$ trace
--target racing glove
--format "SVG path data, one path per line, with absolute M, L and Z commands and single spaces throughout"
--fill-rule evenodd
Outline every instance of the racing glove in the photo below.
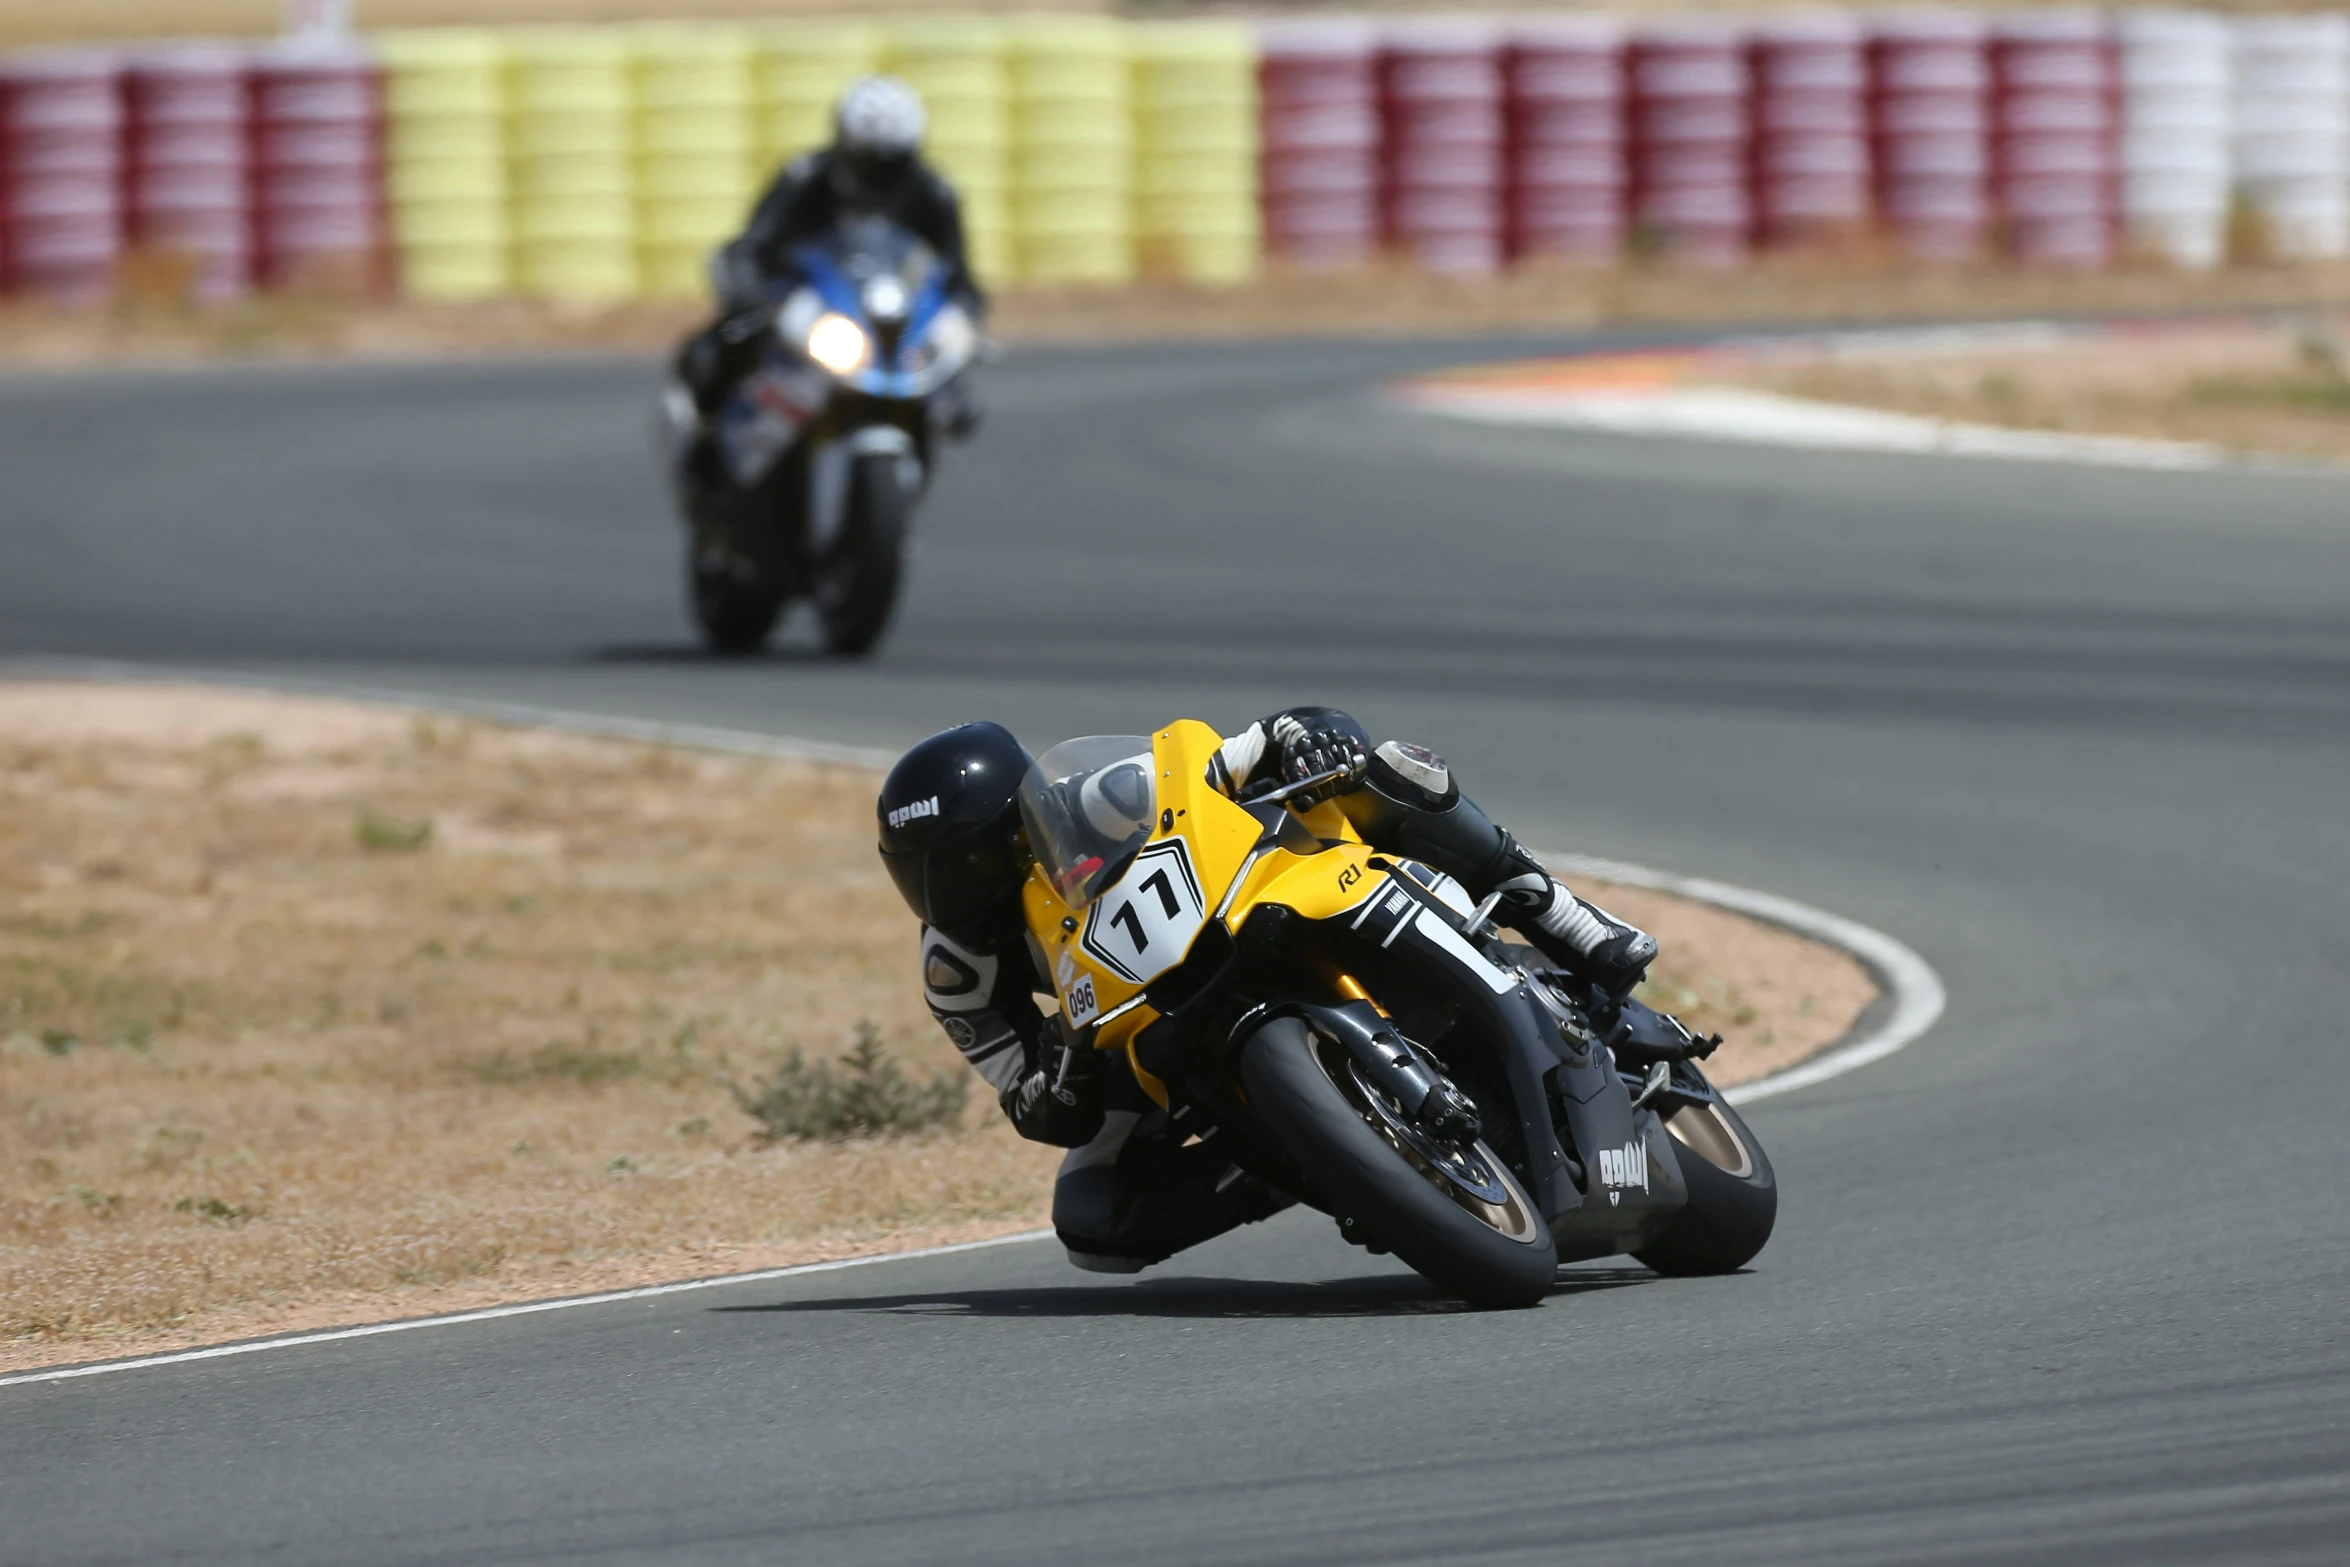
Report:
M 1102 1054 L 1088 1044 L 1070 1042 L 1057 1028 L 1049 1030 L 1036 1051 L 1037 1068 L 1014 1082 L 1000 1095 L 1000 1106 L 1024 1139 L 1066 1148 L 1081 1147 L 1100 1132 L 1104 1116 L 1104 1064 Z
M 1337 775 L 1298 798 L 1301 803 L 1314 803 L 1346 792 L 1360 783 L 1369 766 L 1369 757 L 1358 736 L 1336 727 L 1312 727 L 1293 715 L 1283 713 L 1270 723 L 1271 737 L 1279 755 L 1278 776 L 1283 785 L 1294 784 L 1327 772 Z

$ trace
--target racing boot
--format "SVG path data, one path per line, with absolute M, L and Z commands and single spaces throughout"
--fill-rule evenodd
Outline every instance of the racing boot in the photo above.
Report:
M 1514 912 L 1512 922 L 1559 966 L 1602 987 L 1613 997 L 1621 1001 L 1641 982 L 1659 950 L 1653 937 L 1576 896 L 1567 886 L 1544 873 L 1527 871 L 1501 884 L 1498 890 Z

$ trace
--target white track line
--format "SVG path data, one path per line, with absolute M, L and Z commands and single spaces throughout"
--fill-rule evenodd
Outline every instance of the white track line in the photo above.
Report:
M 876 1265 L 969 1252 L 1048 1238 L 1055 1232 L 1048 1229 L 898 1252 L 818 1262 L 557 1299 L 528 1302 L 437 1316 L 399 1320 L 64 1368 L 0 1376 L 0 1387 L 51 1382 L 242 1355 L 293 1347 L 486 1321 Z
M 1871 927 L 1778 895 L 1602 858 L 1557 853 L 1544 858 L 1557 871 L 1663 890 L 1746 914 L 1839 947 L 1865 965 L 1895 1000 L 1891 1014 L 1876 1030 L 1784 1071 L 1725 1092 L 1732 1104 L 1744 1104 L 1815 1085 L 1890 1056 L 1924 1034 L 1943 1013 L 1947 995 L 1937 973 L 1907 945 Z M 716 750 L 887 768 L 895 753 L 764 736 L 748 731 L 642 721 L 521 704 L 460 699 L 339 683 L 83 659 L 29 658 L 0 661 L 0 672 L 27 672 L 74 679 L 174 680 L 333 696 L 374 703 L 437 709 L 504 721 Z M 420 1329 L 463 1324 L 985 1249 L 1049 1237 L 1048 1229 L 991 1239 L 382 1323 L 0 1377 L 0 1387 L 65 1380 Z
M 1695 386 L 1636 392 L 1520 393 L 1486 389 L 1418 386 L 1401 393 L 1405 403 L 1425 413 L 1471 422 L 1590 430 L 1613 435 L 1698 439 L 1803 449 L 2066 462 L 2162 471 L 2288 470 L 2339 474 L 2339 469 L 2314 461 L 2240 454 L 2209 443 L 2015 429 L 1905 414 L 1757 390 Z
M 886 771 L 898 759 L 895 751 L 773 736 L 723 727 L 637 719 L 565 709 L 303 677 L 205 668 L 188 668 L 123 661 L 33 655 L 0 659 L 0 672 L 80 680 L 118 680 L 204 684 L 441 711 L 524 726 L 549 727 L 593 735 L 722 752 L 783 758 Z
M 1919 954 L 1890 935 L 1855 921 L 1779 895 L 1590 856 L 1562 854 L 1547 857 L 1546 864 L 1559 871 L 1667 891 L 1742 913 L 1833 945 L 1858 959 L 1885 988 L 1893 1003 L 1890 1014 L 1874 1029 L 1782 1071 L 1724 1092 L 1733 1104 L 1750 1103 L 1821 1083 L 1891 1056 L 1926 1033 L 1946 1010 L 1947 994 L 1939 975 Z

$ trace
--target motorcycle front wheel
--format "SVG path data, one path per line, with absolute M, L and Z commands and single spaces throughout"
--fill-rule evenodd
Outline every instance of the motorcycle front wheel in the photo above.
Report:
M 846 657 L 869 653 L 885 631 L 896 604 L 901 580 L 909 500 L 901 474 L 900 460 L 895 454 L 877 453 L 859 457 L 851 473 L 846 515 L 839 537 L 816 568 L 815 599 L 830 651 Z
M 773 631 L 783 606 L 783 597 L 760 583 L 743 579 L 721 566 L 689 561 L 689 601 L 706 647 L 721 655 L 740 656 L 758 652 Z
M 1320 1040 L 1298 1019 L 1275 1019 L 1249 1037 L 1241 1054 L 1241 1076 L 1251 1107 L 1284 1152 L 1303 1172 L 1323 1204 L 1442 1288 L 1481 1308 L 1532 1306 L 1546 1296 L 1555 1279 L 1556 1247 L 1546 1221 L 1503 1162 L 1481 1142 L 1445 1146 L 1429 1141 L 1357 1073 L 1344 1048 Z

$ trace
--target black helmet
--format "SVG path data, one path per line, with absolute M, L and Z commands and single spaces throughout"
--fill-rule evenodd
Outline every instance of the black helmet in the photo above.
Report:
M 990 722 L 973 722 L 935 734 L 907 751 L 890 771 L 878 799 L 879 853 L 904 899 L 922 921 L 969 945 L 989 946 L 990 927 L 1017 916 L 1017 893 L 1028 863 L 1015 840 L 1021 823 L 1015 797 L 1033 758 L 1004 727 Z

